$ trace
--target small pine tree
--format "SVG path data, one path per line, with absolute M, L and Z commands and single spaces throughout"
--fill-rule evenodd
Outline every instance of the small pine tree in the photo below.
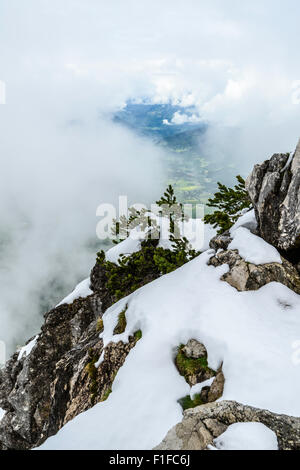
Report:
M 229 230 L 241 215 L 243 210 L 252 208 L 251 202 L 245 187 L 245 181 L 239 174 L 236 178 L 238 182 L 233 188 L 230 188 L 225 185 L 218 182 L 219 191 L 213 195 L 215 196 L 209 199 L 207 205 L 218 209 L 211 214 L 207 214 L 204 218 L 204 222 L 211 225 L 215 228 L 219 227 L 218 234 L 220 234 L 227 230 Z
M 178 204 L 177 201 L 174 191 L 174 190 L 171 184 L 169 184 L 169 185 L 164 193 L 164 195 L 159 199 L 161 200 L 156 201 L 156 203 L 158 206 L 167 205 L 171 207 L 172 206 Z

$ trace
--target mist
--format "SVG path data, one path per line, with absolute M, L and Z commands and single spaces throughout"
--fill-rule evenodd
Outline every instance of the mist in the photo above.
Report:
M 1 339 L 6 342 L 8 354 L 39 330 L 42 320 L 42 314 L 55 305 L 74 288 L 79 281 L 87 277 L 95 262 L 96 252 L 104 245 L 96 236 L 96 209 L 99 204 L 108 202 L 118 206 L 118 195 L 127 195 L 130 202 L 151 202 L 160 195 L 163 188 L 162 151 L 149 142 L 111 123 L 107 109 L 101 108 L 101 94 L 86 88 L 82 102 L 78 99 L 76 86 L 69 102 L 66 98 L 71 90 L 56 87 L 54 100 L 51 92 L 52 82 L 45 78 L 43 84 L 26 82 L 26 96 L 17 87 L 8 89 L 13 97 L 1 109 L 1 133 L 0 146 L 1 162 L 0 211 L 1 215 L 0 244 L 0 296 Z
M 275 152 L 290 151 L 295 147 L 299 136 L 300 98 L 300 64 L 297 59 L 300 33 L 298 26 L 300 7 L 298 0 L 258 0 L 242 2 L 238 0 L 188 1 L 90 0 L 0 0 L 0 79 L 6 83 L 6 105 L 0 105 L 0 215 L 0 339 L 5 340 L 9 352 L 37 332 L 42 322 L 42 312 L 56 303 L 73 288 L 76 283 L 88 275 L 101 244 L 95 234 L 97 206 L 103 202 L 115 203 L 119 195 L 126 194 L 131 202 L 152 202 L 160 195 L 165 179 L 162 166 L 163 152 L 148 140 L 140 138 L 111 122 L 111 115 L 129 99 L 146 98 L 155 103 L 172 103 L 194 107 L 197 116 L 209 125 L 201 146 L 203 157 L 213 161 L 233 159 L 239 173 L 247 175 L 253 164 L 263 160 Z

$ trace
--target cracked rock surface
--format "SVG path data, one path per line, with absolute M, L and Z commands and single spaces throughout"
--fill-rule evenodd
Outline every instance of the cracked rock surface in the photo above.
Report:
M 269 243 L 281 250 L 290 254 L 288 255 L 296 261 L 300 261 L 300 153 L 300 141 L 292 158 L 288 154 L 274 154 L 271 159 L 255 166 L 252 172 L 246 181 L 246 188 L 254 207 L 258 224 L 258 234 Z
M 288 261 L 282 258 L 282 264 L 278 263 L 269 263 L 261 265 L 256 265 L 245 261 L 239 254 L 237 250 L 229 250 L 219 252 L 209 260 L 209 264 L 216 267 L 227 263 L 229 267 L 229 271 L 222 276 L 221 279 L 227 282 L 239 291 L 257 290 L 268 283 L 273 282 L 280 282 L 298 294 L 300 294 L 300 277 L 298 272 L 294 266 Z

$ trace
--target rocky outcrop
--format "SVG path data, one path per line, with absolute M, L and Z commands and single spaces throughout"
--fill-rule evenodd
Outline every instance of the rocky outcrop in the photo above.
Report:
M 205 381 L 215 376 L 216 372 L 208 367 L 207 355 L 207 351 L 204 345 L 200 343 L 194 339 L 190 339 L 186 345 L 183 345 L 178 348 L 178 352 L 175 359 L 175 363 L 179 373 L 183 376 L 188 384 L 192 386 Z
M 203 344 L 194 339 L 190 339 L 185 346 L 183 345 L 178 348 L 178 352 L 175 359 L 175 363 L 179 373 L 184 377 L 187 383 L 191 386 L 201 383 L 213 378 L 213 380 L 210 386 L 204 386 L 201 391 L 196 400 L 190 400 L 189 397 L 184 397 L 181 401 L 186 407 L 190 406 L 194 406 L 201 403 L 206 403 L 215 401 L 221 397 L 223 393 L 225 380 L 222 370 L 222 365 L 216 372 L 208 366 L 208 357 L 206 348 Z
M 236 423 L 249 422 L 258 422 L 263 424 L 273 431 L 277 435 L 278 445 L 280 450 L 300 450 L 300 418 L 288 417 L 290 416 L 275 414 L 269 411 L 246 406 L 232 401 L 221 401 L 223 402 L 212 403 L 186 410 L 184 413 L 182 421 L 170 430 L 162 442 L 154 450 L 205 450 L 212 444 L 214 439 L 224 433 L 229 425 Z
M 121 342 L 108 344 L 104 353 L 104 358 L 98 369 L 94 366 L 103 351 L 103 343 L 99 336 L 99 321 L 103 313 L 101 296 L 97 292 L 84 299 L 75 300 L 71 305 L 64 304 L 52 310 L 46 315 L 44 324 L 31 353 L 18 359 L 18 352 L 14 355 L 0 374 L 0 407 L 7 412 L 0 422 L 0 449 L 28 449 L 39 445 L 48 437 L 54 434 L 73 417 L 93 406 L 96 402 L 105 400 L 110 393 L 112 384 L 117 372 L 124 362 L 127 355 L 138 339 L 132 336 L 126 344 Z
M 245 261 L 239 254 L 237 250 L 218 251 L 209 261 L 209 264 L 215 267 L 225 264 L 229 265 L 229 271 L 222 276 L 221 279 L 227 282 L 239 291 L 257 290 L 268 283 L 273 282 L 279 282 L 285 285 L 296 293 L 300 294 L 300 277 L 298 272 L 290 262 L 282 258 L 282 264 L 278 263 L 269 263 L 261 265 L 256 265 Z
M 269 243 L 288 254 L 287 256 L 297 264 L 300 260 L 300 141 L 292 158 L 287 154 L 274 154 L 271 159 L 259 165 L 255 165 L 254 169 L 246 181 L 246 188 L 255 209 L 256 216 L 258 223 L 258 234 Z

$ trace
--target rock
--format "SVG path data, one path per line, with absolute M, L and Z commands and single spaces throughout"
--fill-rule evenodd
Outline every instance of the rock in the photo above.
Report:
M 208 403 L 213 402 L 219 399 L 223 395 L 225 379 L 222 370 L 219 370 L 208 392 L 207 401 Z
M 223 233 L 212 238 L 209 243 L 210 248 L 214 249 L 215 251 L 222 250 L 227 250 L 229 244 L 231 243 L 232 239 L 231 234 L 230 236 L 230 231 L 227 231 Z
M 208 367 L 207 356 L 207 350 L 203 344 L 194 339 L 190 339 L 184 347 L 183 345 L 179 347 L 175 360 L 175 364 L 177 368 L 179 373 L 183 376 L 189 385 L 192 386 L 207 380 L 215 376 L 216 372 Z
M 175 363 L 180 374 L 183 375 L 188 384 L 192 386 L 205 381 L 214 377 L 214 379 L 211 385 L 203 387 L 200 393 L 200 396 L 202 403 L 206 403 L 217 400 L 222 396 L 223 392 L 225 379 L 222 370 L 221 366 L 217 372 L 208 367 L 207 356 L 207 350 L 203 344 L 194 339 L 190 339 L 185 346 L 179 347 L 175 362 Z
M 254 207 L 258 224 L 258 231 L 261 237 L 281 251 L 288 253 L 287 257 L 296 264 L 300 259 L 300 141 L 292 158 L 287 154 L 274 154 L 271 159 L 259 165 L 255 166 L 252 172 L 246 181 L 246 188 Z
M 91 272 L 90 279 L 91 284 L 90 287 L 92 291 L 100 295 L 102 303 L 102 308 L 104 312 L 109 306 L 111 306 L 114 302 L 113 296 L 110 293 L 106 286 L 107 286 L 107 277 L 105 269 L 101 263 L 96 262 L 96 263 Z
M 182 421 L 171 429 L 163 440 L 154 450 L 206 450 L 209 444 L 213 444 L 213 440 L 224 432 L 228 426 L 235 423 L 248 422 L 259 422 L 263 424 L 273 431 L 277 435 L 279 450 L 300 450 L 300 418 L 293 417 L 275 414 L 270 411 L 243 405 L 233 401 L 224 401 L 213 403 L 186 410 L 184 413 Z
M 257 290 L 268 283 L 273 282 L 280 282 L 295 292 L 300 294 L 300 278 L 299 274 L 293 265 L 281 256 L 282 264 L 278 263 L 271 263 L 260 265 L 256 265 L 245 261 L 239 254 L 237 250 L 227 250 L 218 253 L 209 260 L 209 264 L 216 267 L 227 263 L 229 267 L 229 271 L 222 276 L 221 279 L 227 282 L 239 291 Z
M 186 345 L 184 346 L 182 350 L 186 357 L 195 359 L 204 357 L 207 358 L 207 351 L 204 345 L 194 339 L 190 339 Z

